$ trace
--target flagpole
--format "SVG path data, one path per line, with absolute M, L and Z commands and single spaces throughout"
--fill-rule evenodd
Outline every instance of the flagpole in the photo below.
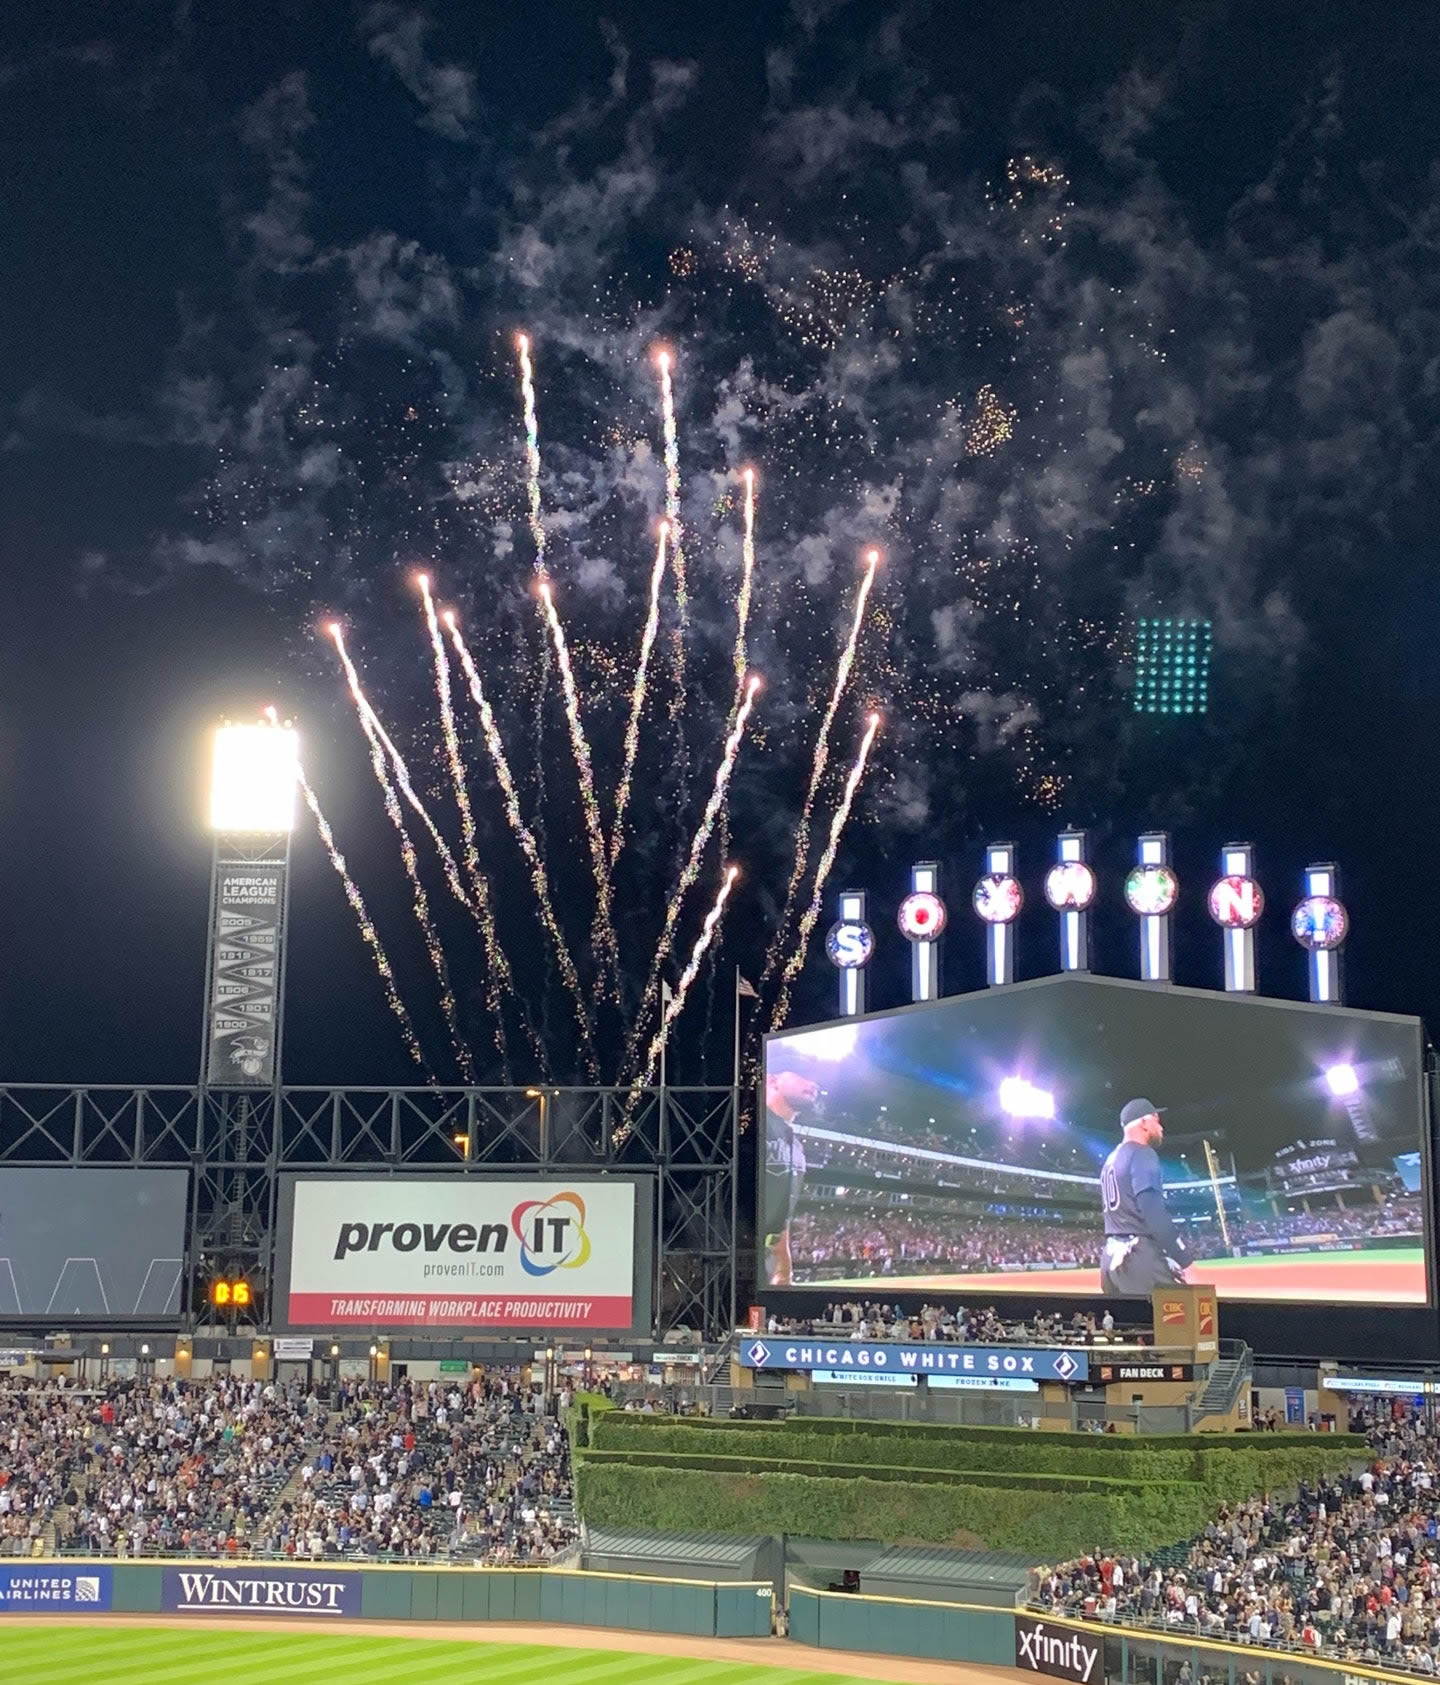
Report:
M 734 968 L 733 995 L 732 1139 L 731 1144 L 731 1219 L 730 1332 L 735 1331 L 738 1315 L 738 1229 L 740 1154 L 741 1009 L 740 970 L 737 964 Z

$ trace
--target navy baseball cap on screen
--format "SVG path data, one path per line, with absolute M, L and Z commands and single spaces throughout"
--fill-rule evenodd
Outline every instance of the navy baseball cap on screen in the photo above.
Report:
M 1164 1113 L 1165 1108 L 1159 1107 L 1146 1098 L 1135 1098 L 1126 1103 L 1120 1114 L 1120 1124 L 1122 1128 L 1148 1115 Z

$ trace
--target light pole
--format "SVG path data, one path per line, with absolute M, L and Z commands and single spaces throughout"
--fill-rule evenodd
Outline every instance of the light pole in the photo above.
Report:
M 293 726 L 273 713 L 252 724 L 223 723 L 214 734 L 209 817 L 213 848 L 206 973 L 206 1001 L 199 1086 L 202 1141 L 209 1138 L 209 1120 L 214 1115 L 216 1156 L 234 1166 L 229 1187 L 219 1190 L 229 1239 L 264 1265 L 266 1283 L 270 1280 L 269 1260 L 258 1257 L 265 1235 L 273 1232 L 273 1213 L 247 1211 L 248 1140 L 257 1099 L 268 1093 L 277 1134 L 282 1065 L 285 930 L 288 910 L 290 849 L 299 779 L 299 742 Z M 193 1295 L 193 1256 L 187 1303 Z

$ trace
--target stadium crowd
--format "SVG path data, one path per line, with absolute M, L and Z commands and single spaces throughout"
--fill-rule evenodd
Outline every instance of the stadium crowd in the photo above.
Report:
M 1095 1225 L 1019 1216 L 978 1219 L 964 1212 L 937 1212 L 932 1208 L 905 1209 L 889 1204 L 866 1210 L 822 1202 L 800 1209 L 791 1225 L 792 1260 L 798 1281 L 813 1276 L 893 1277 L 942 1272 L 973 1274 L 1098 1266 L 1103 1236 Z M 1232 1212 L 1227 1216 L 1229 1249 L 1237 1255 L 1332 1241 L 1343 1246 L 1383 1238 L 1399 1239 L 1422 1233 L 1418 1204 L 1399 1199 L 1381 1207 L 1261 1215 Z M 1208 1224 L 1202 1246 L 1220 1246 L 1219 1235 Z
M 1422 1416 L 1382 1414 L 1351 1420 L 1368 1431 L 1372 1457 L 1356 1471 L 1301 1488 L 1293 1501 L 1270 1496 L 1228 1506 L 1177 1559 L 1158 1563 L 1098 1554 L 1038 1573 L 1036 1601 L 1044 1608 L 1102 1621 L 1149 1624 L 1248 1643 L 1277 1645 L 1433 1675 L 1440 1671 L 1440 1437 Z
M 1113 1313 L 1107 1310 L 1099 1317 L 1078 1310 L 1067 1319 L 1063 1314 L 1038 1312 L 1029 1318 L 1002 1315 L 996 1307 L 974 1309 L 923 1304 L 918 1312 L 906 1311 L 900 1304 L 852 1301 L 827 1304 L 819 1317 L 808 1319 L 769 1317 L 765 1330 L 771 1334 L 813 1336 L 861 1341 L 934 1341 L 975 1344 L 1086 1343 L 1117 1330 Z M 1148 1327 L 1131 1330 L 1124 1337 L 1138 1341 L 1152 1338 Z
M 459 1383 L 342 1383 L 333 1388 L 232 1379 L 115 1381 L 88 1388 L 61 1380 L 0 1379 L 0 1554 L 37 1554 L 47 1547 L 103 1555 L 459 1556 L 495 1564 L 549 1561 L 575 1539 L 568 1442 L 560 1421 L 513 1371 Z
M 443 1551 L 500 1564 L 550 1561 L 577 1537 L 571 1509 L 568 1440 L 558 1420 L 537 1407 L 536 1396 L 507 1375 L 456 1386 L 364 1384 L 345 1389 L 318 1448 L 302 1469 L 299 1497 L 281 1501 L 265 1542 L 266 1549 L 290 1556 L 373 1555 L 429 1556 Z
M 1093 1225 L 1081 1227 L 1046 1221 L 977 1221 L 967 1216 L 944 1216 L 888 1210 L 856 1216 L 834 1212 L 801 1212 L 791 1225 L 791 1249 L 796 1271 L 817 1270 L 833 1276 L 837 1271 L 862 1276 L 919 1274 L 938 1269 L 974 1273 L 1042 1268 L 1072 1268 L 1098 1265 L 1102 1237 Z

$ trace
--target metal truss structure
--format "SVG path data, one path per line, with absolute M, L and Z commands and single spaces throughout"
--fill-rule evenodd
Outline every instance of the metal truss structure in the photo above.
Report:
M 190 1086 L 122 1087 L 23 1084 L 0 1087 L 0 1166 L 187 1168 L 192 1174 L 184 1301 L 188 1316 L 203 1260 L 221 1259 L 253 1270 L 268 1289 L 272 1275 L 279 1178 L 283 1173 L 505 1173 L 622 1170 L 655 1176 L 654 1297 L 656 1332 L 688 1326 L 713 1339 L 727 1336 L 735 1322 L 738 1137 L 736 1097 L 731 1088 L 543 1088 L 513 1089 L 284 1087 L 247 1092 Z

